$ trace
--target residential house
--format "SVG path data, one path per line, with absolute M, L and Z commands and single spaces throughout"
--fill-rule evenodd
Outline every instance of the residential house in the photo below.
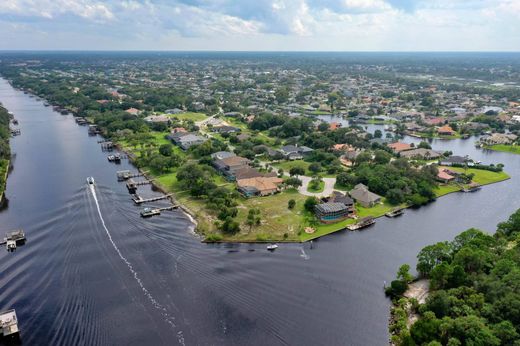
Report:
M 146 117 L 143 119 L 147 122 L 152 123 L 160 123 L 169 124 L 171 120 L 170 117 L 169 117 L 165 115 L 152 115 L 147 117 Z
M 411 144 L 400 142 L 397 142 L 393 143 L 387 144 L 388 147 L 393 150 L 394 153 L 400 153 L 404 151 L 413 149 L 414 148 Z
M 440 135 L 454 135 L 455 133 L 455 131 L 449 125 L 445 125 L 437 129 L 437 133 Z
M 279 186 L 283 181 L 283 179 L 276 177 L 256 177 L 252 178 L 241 179 L 237 180 L 237 185 L 238 191 L 246 197 L 260 196 L 264 196 L 271 195 L 279 191 Z
M 241 132 L 241 129 L 236 127 L 225 125 L 220 125 L 222 126 L 217 126 L 212 128 L 212 131 L 218 133 L 222 134 L 224 133 L 228 134 Z
M 506 134 L 497 133 L 493 133 L 490 135 L 484 136 L 479 139 L 482 144 L 489 145 L 504 144 L 508 145 L 514 143 L 518 138 L 518 136 L 514 134 L 510 133 Z
M 138 109 L 134 108 L 130 108 L 124 111 L 126 112 L 133 115 L 138 115 L 142 112 Z
M 448 170 L 444 169 L 439 169 L 439 171 L 436 178 L 437 180 L 442 182 L 446 184 L 454 180 L 455 180 L 455 176 L 451 175 Z
M 173 142 L 184 150 L 186 150 L 195 145 L 199 145 L 207 141 L 207 139 L 197 134 L 185 132 L 178 132 L 174 133 L 170 133 L 169 137 Z
M 468 161 L 470 161 L 467 157 L 455 156 L 451 156 L 449 157 L 440 159 L 439 164 L 443 166 L 462 165 L 468 163 L 468 165 L 473 165 Z
M 287 145 L 282 147 L 279 151 L 285 158 L 289 160 L 293 160 L 302 159 L 313 151 L 311 148 L 304 146 Z
M 382 197 L 370 191 L 369 191 L 368 187 L 363 184 L 359 184 L 354 187 L 354 189 L 349 192 L 349 195 L 358 203 L 365 207 L 372 207 L 376 204 L 381 202 Z
M 235 157 L 237 155 L 233 153 L 226 151 L 221 151 L 211 154 L 211 158 L 214 160 L 220 160 L 231 157 Z
M 403 157 L 410 159 L 424 159 L 428 160 L 437 159 L 441 157 L 442 153 L 429 149 L 422 148 L 418 148 L 416 149 L 408 150 L 400 153 L 400 156 Z
M 345 219 L 349 217 L 350 213 L 349 209 L 344 203 L 331 202 L 323 203 L 315 206 L 315 216 L 323 223 L 332 223 L 340 221 Z
M 229 180 L 236 180 L 236 172 L 242 169 L 246 168 L 250 168 L 249 166 L 250 160 L 246 158 L 238 156 L 232 156 L 221 159 L 216 158 L 213 162 L 213 166 Z

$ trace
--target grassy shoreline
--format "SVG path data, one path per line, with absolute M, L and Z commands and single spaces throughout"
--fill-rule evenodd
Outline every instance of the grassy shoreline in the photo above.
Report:
M 10 162 L 9 160 L 0 160 L 0 177 L 4 177 L 0 184 L 0 205 L 3 203 L 5 190 L 6 188 Z
M 482 148 L 495 151 L 504 152 L 520 155 L 520 146 L 508 145 L 502 144 L 499 144 L 490 146 L 485 146 Z

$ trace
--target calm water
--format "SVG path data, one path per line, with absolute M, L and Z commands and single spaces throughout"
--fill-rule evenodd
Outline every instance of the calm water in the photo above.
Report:
M 453 194 L 418 210 L 409 210 L 403 217 L 395 219 L 379 219 L 375 226 L 362 232 L 352 233 L 343 232 L 315 241 L 313 249 L 307 244 L 282 245 L 275 253 L 268 253 L 263 245 L 204 245 L 194 235 L 188 218 L 179 212 L 168 212 L 148 220 L 141 219 L 123 184 L 116 182 L 115 171 L 129 167 L 124 163 L 119 166 L 108 163 L 97 142 L 98 138 L 88 136 L 85 127 L 77 126 L 71 116 L 62 116 L 0 80 L 0 100 L 20 121 L 22 135 L 11 140 L 16 159 L 7 187 L 8 208 L 0 213 L 0 231 L 22 227 L 26 231 L 28 243 L 11 254 L 0 248 L 0 309 L 15 308 L 19 317 L 23 343 L 27 345 L 120 344 L 129 345 L 158 344 L 217 345 L 386 345 L 389 301 L 383 295 L 383 282 L 392 280 L 399 265 L 405 262 L 415 264 L 416 253 L 424 246 L 433 242 L 449 239 L 466 228 L 478 227 L 488 231 L 520 206 L 520 156 L 476 151 L 472 141 L 433 142 L 434 149 L 448 149 L 487 162 L 503 162 L 513 178 L 509 181 L 489 186 L 474 194 Z M 85 178 L 91 175 L 98 181 L 94 193 L 85 185 Z M 141 187 L 140 192 L 147 197 L 156 193 Z

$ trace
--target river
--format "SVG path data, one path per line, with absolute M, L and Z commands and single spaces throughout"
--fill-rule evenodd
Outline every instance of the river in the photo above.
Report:
M 493 231 L 496 225 L 520 206 L 520 157 L 505 153 L 485 152 L 475 149 L 472 140 L 434 141 L 433 148 L 446 149 L 484 161 L 504 163 L 511 180 L 493 185 L 471 194 L 455 193 L 417 210 L 407 210 L 404 216 L 394 219 L 379 219 L 375 226 L 360 232 L 340 232 L 315 241 L 312 250 L 309 244 L 283 244 L 273 253 L 266 252 L 265 245 L 245 244 L 203 244 L 193 233 L 193 227 L 188 218 L 179 211 L 167 212 L 151 219 L 142 220 L 124 185 L 116 180 L 116 170 L 131 169 L 125 161 L 119 167 L 108 162 L 98 143 L 99 137 L 89 137 L 85 127 L 77 126 L 71 116 L 63 116 L 0 80 L 0 102 L 20 120 L 21 135 L 12 139 L 12 151 L 17 154 L 7 187 L 8 208 L 0 212 L 0 232 L 21 227 L 26 231 L 27 243 L 15 252 L 0 251 L 0 309 L 15 308 L 19 317 L 22 343 L 26 345 L 186 344 L 193 345 L 386 345 L 389 302 L 383 294 L 383 282 L 392 280 L 399 265 L 406 262 L 414 266 L 416 253 L 427 244 L 452 238 L 461 231 L 472 227 Z M 86 176 L 94 176 L 97 184 L 93 192 L 85 183 Z M 146 196 L 156 195 L 151 189 L 140 187 L 141 193 Z

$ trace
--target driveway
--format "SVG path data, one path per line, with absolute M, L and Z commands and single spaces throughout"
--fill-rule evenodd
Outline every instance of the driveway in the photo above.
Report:
M 327 197 L 331 195 L 334 189 L 334 186 L 336 182 L 336 178 L 322 178 L 325 184 L 324 189 L 323 191 L 318 193 L 314 193 L 307 191 L 308 187 L 309 184 L 312 179 L 312 177 L 306 176 L 298 176 L 298 177 L 302 182 L 302 186 L 298 188 L 299 193 L 306 196 L 312 196 L 320 198 L 323 197 Z

